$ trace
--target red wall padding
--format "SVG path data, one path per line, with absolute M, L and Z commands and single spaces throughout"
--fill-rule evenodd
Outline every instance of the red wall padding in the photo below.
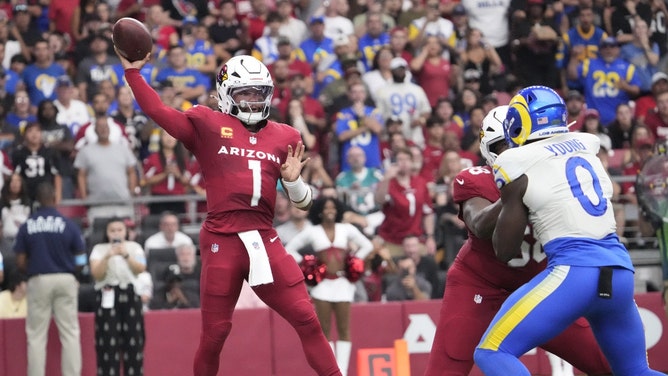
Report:
M 279 316 L 268 308 L 236 310 L 232 330 L 221 357 L 220 375 L 251 376 L 288 375 L 315 376 L 314 372 L 308 367 L 298 338 L 293 329 Z M 401 338 L 408 340 L 412 375 L 422 375 L 426 367 L 426 363 L 440 306 L 440 300 L 423 302 L 354 304 L 352 310 L 351 328 L 353 347 L 348 375 L 357 376 L 354 367 L 357 363 L 356 348 L 392 347 L 394 339 Z M 145 375 L 192 375 L 192 359 L 197 347 L 200 331 L 200 315 L 198 310 L 149 311 L 145 316 L 146 324 Z M 649 293 L 636 296 L 646 328 L 649 345 L 648 353 L 651 366 L 664 372 L 668 371 L 668 324 L 660 293 Z M 26 343 L 24 319 L 0 320 L 0 376 L 26 375 Z M 95 376 L 94 326 L 92 314 L 80 314 L 82 348 L 83 354 L 83 376 Z M 60 376 L 60 347 L 56 328 L 53 322 L 49 334 L 47 365 L 47 376 Z M 523 356 L 523 360 L 535 375 L 550 375 L 549 363 L 544 353 L 539 349 L 535 354 Z M 476 369 L 471 374 L 478 376 L 482 374 Z

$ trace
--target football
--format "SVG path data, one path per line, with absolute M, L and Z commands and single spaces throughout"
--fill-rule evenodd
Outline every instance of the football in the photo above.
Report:
M 131 62 L 143 59 L 152 49 L 152 38 L 150 33 L 145 25 L 136 19 L 128 17 L 125 17 L 118 20 L 114 25 L 112 31 L 112 40 L 119 53 L 124 57 Z

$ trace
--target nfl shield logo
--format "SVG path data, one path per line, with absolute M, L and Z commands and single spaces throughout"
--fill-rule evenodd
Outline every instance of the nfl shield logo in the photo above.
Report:
M 257 142 L 257 138 L 254 136 L 250 136 L 249 141 L 251 144 L 255 145 Z
M 260 247 L 259 248 L 259 243 L 257 242 L 253 242 L 252 244 L 254 248 L 254 249 L 258 250 Z
M 217 253 L 219 250 L 219 245 L 214 243 L 214 244 L 211 245 L 211 250 L 213 253 Z

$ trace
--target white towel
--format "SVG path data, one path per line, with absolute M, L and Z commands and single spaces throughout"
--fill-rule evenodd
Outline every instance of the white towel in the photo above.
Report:
M 273 276 L 267 253 L 262 238 L 257 230 L 250 230 L 252 231 L 239 232 L 238 235 L 244 244 L 249 256 L 250 265 L 249 270 L 249 276 L 248 281 L 250 286 L 255 286 L 263 284 L 273 283 Z

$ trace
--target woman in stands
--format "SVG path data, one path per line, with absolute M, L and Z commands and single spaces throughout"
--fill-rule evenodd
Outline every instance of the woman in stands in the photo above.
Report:
M 97 376 L 120 375 L 120 359 L 123 358 L 124 375 L 143 375 L 144 324 L 140 292 L 142 288 L 136 277 L 146 269 L 146 259 L 141 245 L 128 239 L 128 230 L 123 219 L 115 218 L 108 221 L 103 242 L 94 246 L 90 256 L 90 270 L 95 281 L 96 299 L 95 324 L 95 342 L 97 357 Z

